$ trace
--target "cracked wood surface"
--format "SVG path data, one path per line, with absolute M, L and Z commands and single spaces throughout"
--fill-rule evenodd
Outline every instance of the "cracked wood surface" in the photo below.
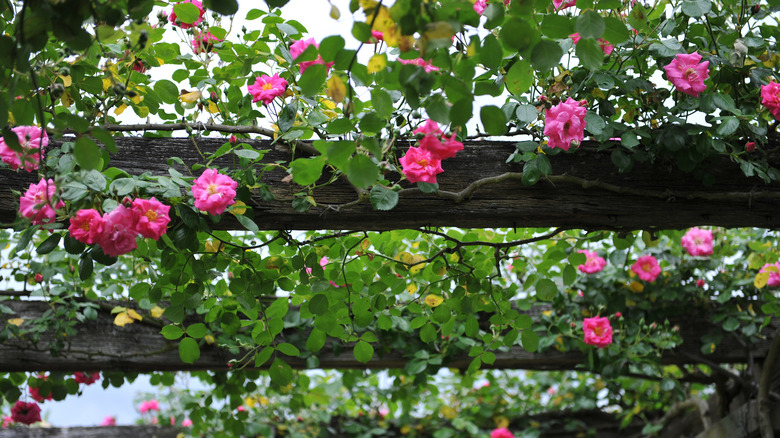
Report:
M 285 172 L 279 168 L 265 173 L 262 180 L 277 198 L 277 202 L 265 202 L 256 193 L 250 205 L 254 208 L 256 221 L 260 229 L 336 229 L 379 230 L 443 226 L 472 227 L 548 227 L 559 226 L 590 229 L 666 229 L 705 225 L 772 228 L 780 226 L 780 183 L 764 184 L 758 177 L 746 178 L 736 164 L 724 159 L 700 164 L 698 172 L 690 174 L 679 171 L 675 163 L 635 164 L 630 172 L 621 175 L 612 163 L 609 152 L 598 152 L 594 143 L 586 143 L 573 153 L 562 153 L 550 157 L 554 175 L 532 186 L 524 186 L 518 177 L 523 167 L 523 163 L 505 163 L 515 148 L 515 142 L 472 141 L 456 157 L 443 162 L 444 173 L 438 176 L 440 190 L 453 193 L 460 192 L 481 179 L 496 177 L 499 182 L 480 186 L 461 202 L 432 194 L 421 193 L 405 181 L 399 205 L 390 211 L 375 211 L 368 202 L 344 207 L 358 198 L 355 190 L 342 180 L 314 191 L 317 206 L 304 213 L 295 212 L 290 203 L 300 187 L 284 182 Z M 118 153 L 111 157 L 109 165 L 125 170 L 134 175 L 149 172 L 154 175 L 167 175 L 167 159 L 172 156 L 180 157 L 189 165 L 202 161 L 199 151 L 214 151 L 226 141 L 214 138 L 174 138 L 124 137 L 117 139 Z M 24 191 L 37 175 L 3 169 L 0 173 L 0 222 L 7 225 L 15 220 L 18 209 L 18 199 L 11 190 Z M 267 150 L 264 162 L 289 161 L 291 154 L 285 146 L 273 145 L 266 141 L 247 141 L 259 150 Z M 231 215 L 226 215 L 214 228 L 243 229 Z M 217 162 L 221 166 L 234 166 L 239 161 L 225 156 Z M 713 182 L 710 186 L 699 183 L 705 169 Z M 386 178 L 392 182 L 399 180 L 399 174 L 387 174 Z M 406 146 L 398 145 L 400 157 Z

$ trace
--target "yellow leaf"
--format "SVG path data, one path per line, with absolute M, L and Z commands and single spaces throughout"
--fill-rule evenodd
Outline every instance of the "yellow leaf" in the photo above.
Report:
M 127 105 L 123 103 L 121 105 L 117 107 L 114 111 L 116 115 L 121 115 L 127 107 Z
M 196 90 L 191 92 L 185 93 L 180 95 L 179 98 L 183 103 L 194 103 L 198 101 L 202 96 L 202 94 L 200 91 Z
M 412 430 L 411 426 L 407 425 L 401 426 L 400 433 L 404 435 L 408 435 Z
M 409 272 L 414 275 L 418 273 L 423 270 L 426 265 L 425 263 L 420 263 L 409 268 Z M 425 257 L 421 255 L 414 255 L 412 258 L 411 263 L 418 263 L 426 259 L 425 258 Z
M 164 313 L 164 309 L 158 306 L 154 306 L 150 311 L 152 317 L 156 318 L 160 318 L 163 314 Z
M 22 325 L 22 324 L 25 320 L 22 318 L 13 318 L 8 320 L 8 323 L 14 325 L 18 327 Z
M 327 99 L 323 99 L 321 102 L 322 105 L 326 108 L 332 110 L 336 108 L 336 104 L 332 101 Z
M 221 242 L 216 241 L 212 240 L 210 240 L 205 243 L 205 248 L 206 252 L 213 253 L 218 253 L 221 248 Z
M 139 94 L 135 94 L 134 96 L 129 99 L 134 103 L 137 104 L 144 100 L 144 97 Z
M 213 114 L 219 113 L 219 109 L 217 105 L 214 102 L 210 101 L 209 102 L 208 107 L 208 111 Z
M 439 21 L 435 22 L 426 24 L 425 28 L 423 32 L 423 38 L 427 40 L 442 39 L 452 40 L 451 39 L 454 34 L 454 29 L 451 24 L 445 21 Z
M 440 412 L 442 416 L 446 418 L 451 419 L 455 418 L 457 415 L 457 411 L 453 408 L 451 406 L 445 405 L 440 408 Z
M 643 292 L 644 288 L 643 284 L 639 282 L 635 281 L 634 281 L 629 284 L 629 289 L 635 293 L 639 293 Z
M 386 54 L 376 54 L 371 57 L 367 65 L 367 70 L 369 74 L 372 74 L 381 71 L 385 69 L 387 64 L 387 59 Z
M 495 422 L 497 428 L 507 428 L 509 424 L 509 420 L 504 416 L 497 416 L 499 417 L 494 418 L 494 424 Z
M 332 19 L 337 20 L 340 18 L 340 12 L 338 8 L 334 5 L 331 5 L 330 16 Z
M 244 215 L 247 209 L 245 208 L 246 204 L 242 201 L 238 200 L 233 204 L 233 208 L 229 212 L 235 216 L 241 215 Z
M 206 336 L 205 334 L 204 340 L 205 340 L 207 344 L 211 345 L 215 343 L 215 339 L 212 335 L 208 334 Z
M 409 284 L 405 289 L 409 294 L 414 295 L 418 289 L 417 285 L 413 284 Z
M 113 82 L 108 78 L 104 78 L 103 80 L 102 78 L 103 90 L 106 91 L 113 85 Z
M 132 108 L 134 109 L 134 110 L 139 117 L 145 118 L 148 116 L 149 112 L 149 108 L 145 106 L 137 106 Z
M 754 286 L 759 289 L 760 289 L 766 286 L 770 275 L 770 272 L 762 272 L 757 274 L 754 280 Z
M 385 6 L 381 6 L 378 12 L 374 12 L 376 18 L 375 18 L 373 23 L 372 30 L 373 30 L 385 33 L 386 32 L 395 29 L 396 24 L 390 15 L 388 10 Z
M 341 103 L 346 96 L 346 87 L 343 81 L 338 75 L 334 74 L 326 81 L 327 89 L 326 93 L 334 102 Z
M 466 53 L 468 57 L 472 57 L 476 55 L 477 53 L 477 48 L 475 44 L 473 43 L 471 43 L 467 48 L 467 53 Z
M 444 299 L 440 296 L 434 294 L 430 294 L 425 297 L 424 302 L 430 307 L 436 307 L 443 303 Z
M 64 87 L 70 87 L 72 84 L 72 79 L 70 75 L 65 76 L 61 75 L 58 76 L 63 80 L 63 83 Z
M 133 309 L 128 309 L 127 312 L 128 316 L 139 321 L 143 319 L 143 317 L 137 312 Z
M 69 108 L 74 102 L 69 90 L 62 95 L 60 99 L 62 104 L 65 108 Z
M 114 326 L 115 325 L 122 327 L 123 327 L 128 324 L 131 324 L 135 321 L 125 312 L 121 312 L 116 315 L 114 322 Z

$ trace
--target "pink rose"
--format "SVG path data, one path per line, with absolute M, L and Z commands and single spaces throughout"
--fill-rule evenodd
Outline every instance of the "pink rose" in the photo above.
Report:
M 515 438 L 514 434 L 506 428 L 495 428 L 490 434 L 490 438 Z
M 37 283 L 41 283 L 43 280 L 43 275 L 40 273 L 36 273 L 34 277 L 35 282 Z
M 601 48 L 605 55 L 610 55 L 614 49 L 614 46 L 607 41 L 602 38 L 601 37 L 598 41 Z M 570 37 L 576 46 L 581 38 L 578 32 L 570 35 Z
M 53 400 L 52 394 L 50 392 L 44 396 L 40 392 L 40 388 L 38 387 L 29 386 L 28 391 L 32 399 L 33 399 L 37 402 L 42 403 L 46 401 L 50 401 Z M 49 378 L 45 375 L 37 375 L 38 379 L 45 381 Z
M 189 427 L 193 425 L 193 421 L 191 419 L 187 418 L 182 421 L 182 427 Z
M 590 274 L 602 271 L 607 264 L 606 260 L 598 255 L 595 251 L 579 250 L 578 252 L 586 255 L 586 260 L 585 264 L 579 265 L 578 268 L 581 272 L 585 273 Z
M 3 415 L 2 420 L 2 426 L 0 426 L 4 429 L 8 427 L 14 423 L 14 421 L 12 417 L 5 415 Z
M 149 411 L 159 411 L 159 404 L 157 400 L 151 399 L 153 400 L 145 401 L 140 404 L 138 409 L 140 413 L 145 413 Z
M 612 337 L 613 331 L 610 323 L 608 317 L 594 317 L 592 318 L 586 318 L 583 320 L 584 340 L 586 344 L 595 346 L 602 349 L 612 343 Z
M 224 41 L 216 37 L 208 31 L 204 32 L 196 33 L 194 37 L 191 41 L 192 48 L 195 54 L 199 54 L 203 52 L 207 53 L 212 51 L 215 42 L 219 42 Z
M 29 188 L 26 192 L 20 199 L 20 206 L 19 210 L 21 215 L 31 220 L 33 224 L 40 225 L 54 222 L 56 215 L 56 209 L 62 208 L 66 205 L 60 199 L 54 204 L 54 199 L 56 191 L 56 185 L 52 179 L 44 180 L 42 178 L 38 184 L 30 184 Z
M 431 153 L 431 155 L 440 160 L 454 157 L 458 151 L 463 150 L 463 144 L 455 140 L 457 134 L 453 134 L 448 140 L 445 136 L 446 141 L 443 144 L 440 139 L 433 135 L 426 135 L 420 142 L 420 148 Z
M 708 61 L 700 62 L 702 58 L 697 52 L 690 54 L 678 54 L 672 62 L 664 67 L 669 81 L 681 92 L 690 95 L 694 97 L 698 97 L 699 93 L 706 89 L 704 82 L 709 76 Z
M 112 416 L 106 416 L 101 423 L 100 426 L 116 426 L 116 418 Z
M 691 256 L 707 256 L 713 254 L 713 237 L 712 232 L 708 230 L 704 230 L 694 227 L 689 230 L 681 239 L 681 244 Z
M 756 143 L 751 141 L 752 142 L 748 142 L 745 144 L 745 148 L 746 152 L 750 152 L 754 151 L 756 147 Z
M 761 85 L 761 91 L 762 105 L 764 105 L 777 120 L 780 120 L 780 83 L 770 81 L 769 85 Z
M 432 65 L 431 61 L 426 61 L 422 58 L 411 59 L 413 60 L 397 59 L 401 64 L 416 65 L 423 68 L 426 73 L 434 71 L 439 71 L 438 67 Z
M 253 103 L 255 103 L 262 100 L 265 105 L 269 104 L 277 97 L 284 95 L 287 87 L 288 83 L 285 79 L 279 77 L 278 73 L 276 73 L 272 76 L 264 75 L 257 77 L 255 83 L 247 88 L 253 99 Z
M 101 247 L 106 255 L 114 257 L 131 252 L 136 248 L 136 238 L 138 234 L 135 227 L 134 215 L 132 210 L 120 204 L 111 212 L 103 216 L 104 224 L 103 232 L 99 237 L 97 242 Z
M 487 6 L 487 0 L 477 0 L 474 4 L 474 10 L 479 14 L 483 14 Z M 509 4 L 511 0 L 504 0 L 504 2 L 505 6 Z
M 434 120 L 428 119 L 425 123 L 417 127 L 413 132 L 414 134 L 433 135 L 441 135 L 443 134 L 437 123 Z
M 41 410 L 37 403 L 31 402 L 29 403 L 18 400 L 11 409 L 11 417 L 14 422 L 30 425 L 41 421 L 41 415 L 40 417 Z
M 79 372 L 74 372 L 74 378 L 77 383 L 82 383 L 86 385 L 90 385 L 94 383 L 100 379 L 100 372 L 87 373 Z
M 701 279 L 700 279 L 696 281 L 696 283 L 697 287 L 702 288 L 706 285 L 706 284 L 705 280 Z
M 657 277 L 661 272 L 661 269 L 655 257 L 650 255 L 646 255 L 638 258 L 636 262 L 632 265 L 631 269 L 637 274 L 640 279 L 651 283 L 655 281 Z
M 47 146 L 49 142 L 48 136 L 45 130 L 34 126 L 19 126 L 11 129 L 17 135 L 18 141 L 22 149 L 21 153 L 13 151 L 5 142 L 1 135 L 0 138 L 0 158 L 14 170 L 21 168 L 29 172 L 38 169 L 42 156 L 43 152 L 42 148 Z
M 290 53 L 293 60 L 300 56 L 304 52 L 308 46 L 313 45 L 317 48 L 319 47 L 314 38 L 311 38 L 306 40 L 300 40 L 293 43 L 290 47 Z M 329 71 L 330 67 L 335 63 L 331 62 L 326 64 L 322 58 L 318 55 L 316 60 L 312 61 L 305 61 L 300 63 L 300 71 L 302 75 L 309 66 L 316 64 L 325 64 L 326 66 L 326 71 Z
M 157 201 L 155 196 L 148 200 L 137 198 L 132 201 L 132 210 L 134 215 L 135 231 L 142 236 L 156 240 L 161 236 L 167 232 L 167 226 L 170 221 L 169 213 L 170 207 Z
M 768 286 L 773 287 L 780 286 L 780 262 L 772 264 L 766 264 L 760 269 L 759 273 L 767 272 L 766 268 L 773 266 L 778 267 L 778 272 L 773 272 L 769 271 L 769 277 L 767 283 Z
M 553 0 L 553 2 L 555 10 L 559 10 L 575 6 L 576 4 L 576 0 Z
M 185 0 L 180 3 L 190 3 L 194 5 L 198 8 L 199 12 L 199 18 L 193 23 L 184 23 L 179 20 L 178 19 L 174 11 L 172 9 L 168 18 L 171 23 L 184 29 L 195 27 L 203 21 L 203 17 L 205 12 L 200 1 L 196 0 Z
M 103 232 L 104 224 L 103 218 L 100 213 L 93 209 L 81 209 L 70 220 L 70 225 L 68 229 L 73 238 L 89 245 L 96 243 L 99 237 Z
M 371 31 L 372 37 L 372 41 L 369 41 L 369 43 L 373 43 L 375 44 L 379 42 L 379 41 L 383 41 L 383 32 L 373 30 Z
M 422 181 L 427 183 L 436 184 L 436 175 L 442 172 L 441 161 L 435 157 L 428 151 L 421 148 L 409 147 L 404 157 L 398 160 L 402 164 L 403 172 L 409 181 L 413 183 Z
M 236 190 L 238 183 L 228 176 L 224 175 L 213 169 L 206 169 L 200 177 L 196 179 L 191 189 L 195 200 L 195 207 L 202 211 L 208 212 L 213 215 L 218 215 L 223 213 L 227 207 L 235 203 Z
M 584 130 L 586 126 L 585 117 L 587 110 L 583 106 L 583 101 L 576 101 L 569 97 L 566 101 L 546 110 L 545 117 L 545 122 L 544 135 L 548 136 L 548 146 L 552 148 L 561 148 L 567 152 L 573 143 L 577 146 L 581 143 L 584 138 Z

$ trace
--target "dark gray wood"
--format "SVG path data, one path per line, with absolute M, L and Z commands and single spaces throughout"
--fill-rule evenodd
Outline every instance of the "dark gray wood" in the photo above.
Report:
M 490 227 L 545 227 L 560 226 L 591 229 L 658 229 L 683 228 L 696 225 L 714 225 L 728 227 L 780 227 L 780 184 L 767 185 L 756 177 L 746 179 L 736 164 L 726 159 L 704 163 L 700 166 L 713 177 L 714 184 L 707 186 L 700 183 L 702 170 L 695 174 L 682 173 L 672 162 L 638 164 L 628 173 L 620 175 L 607 152 L 597 152 L 597 145 L 586 143 L 573 153 L 562 153 L 551 157 L 553 176 L 530 187 L 524 186 L 518 178 L 523 163 L 506 163 L 507 157 L 516 149 L 513 142 L 470 141 L 458 156 L 443 162 L 444 173 L 439 175 L 440 190 L 453 193 L 459 192 L 478 180 L 513 173 L 512 177 L 495 184 L 486 184 L 460 202 L 433 194 L 422 194 L 411 184 L 405 182 L 399 205 L 391 211 L 376 211 L 366 202 L 344 207 L 358 198 L 355 190 L 342 180 L 313 192 L 318 205 L 304 214 L 293 211 L 290 202 L 300 188 L 282 180 L 288 175 L 280 169 L 266 172 L 263 181 L 277 198 L 278 202 L 265 202 L 256 196 L 252 203 L 260 229 L 352 229 L 377 230 L 411 228 L 427 226 Z M 178 156 L 190 165 L 202 161 L 199 152 L 213 151 L 224 143 L 225 139 L 205 138 L 185 139 L 177 138 L 126 137 L 116 140 L 120 152 L 112 156 L 109 165 L 134 173 L 167 174 L 167 157 Z M 10 190 L 24 190 L 37 176 L 3 169 L 0 173 L 0 223 L 9 224 L 15 220 L 19 201 Z M 266 162 L 289 161 L 291 157 L 288 147 L 255 140 L 252 146 L 269 151 L 265 156 Z M 217 228 L 243 229 L 230 215 L 226 215 Z M 392 183 L 399 179 L 399 174 L 386 174 Z M 234 165 L 234 159 L 224 159 L 219 165 Z M 399 157 L 407 146 L 399 145 Z
M 6 429 L 0 429 L 0 438 L 142 438 L 175 438 L 179 432 L 177 429 L 171 427 L 149 426 L 122 426 L 88 427 L 48 428 L 19 426 Z
M 159 334 L 159 327 L 139 322 L 123 327 L 113 326 L 113 316 L 101 310 L 99 320 L 77 325 L 78 335 L 67 338 L 67 344 L 57 357 L 51 355 L 48 346 L 54 338 L 45 333 L 37 344 L 23 339 L 10 339 L 0 344 L 0 372 L 33 371 L 54 371 L 71 372 L 88 370 L 141 372 L 187 370 L 230 370 L 229 361 L 239 358 L 221 349 L 201 343 L 201 358 L 191 365 L 180 362 L 177 342 L 167 341 Z M 685 342 L 676 350 L 667 353 L 662 357 L 665 364 L 716 363 L 747 363 L 749 353 L 732 337 L 726 336 L 713 354 L 703 356 L 700 352 L 702 335 L 714 329 L 706 313 L 689 312 L 688 316 L 680 317 L 680 332 Z M 581 369 L 586 362 L 580 350 L 563 352 L 553 349 L 540 353 L 529 353 L 519 346 L 496 351 L 495 363 L 484 368 L 544 370 L 562 370 Z M 393 350 L 382 344 L 381 339 L 375 346 L 375 357 L 365 365 L 353 358 L 351 346 L 340 345 L 338 340 L 331 339 L 317 355 L 320 369 L 373 369 L 402 368 L 408 363 L 403 351 Z M 22 318 L 28 321 L 36 318 L 49 308 L 47 303 L 36 301 L 3 301 L 17 314 L 7 317 Z M 766 356 L 771 340 L 766 339 L 750 347 L 754 358 L 759 361 Z M 453 358 L 443 366 L 466 369 L 472 359 L 464 354 Z M 280 342 L 305 343 L 306 338 L 296 332 L 282 333 Z M 294 369 L 307 369 L 305 358 L 284 358 Z

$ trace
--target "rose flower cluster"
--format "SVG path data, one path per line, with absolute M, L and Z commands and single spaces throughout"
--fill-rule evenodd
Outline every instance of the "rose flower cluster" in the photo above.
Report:
M 429 120 L 415 130 L 413 134 L 424 134 L 419 147 L 410 147 L 403 158 L 398 159 L 402 166 L 404 174 L 411 183 L 422 182 L 437 184 L 436 175 L 442 172 L 441 161 L 455 156 L 458 151 L 463 150 L 463 144 L 456 140 L 456 134 L 452 133 L 450 137 L 444 135 L 435 121 Z

